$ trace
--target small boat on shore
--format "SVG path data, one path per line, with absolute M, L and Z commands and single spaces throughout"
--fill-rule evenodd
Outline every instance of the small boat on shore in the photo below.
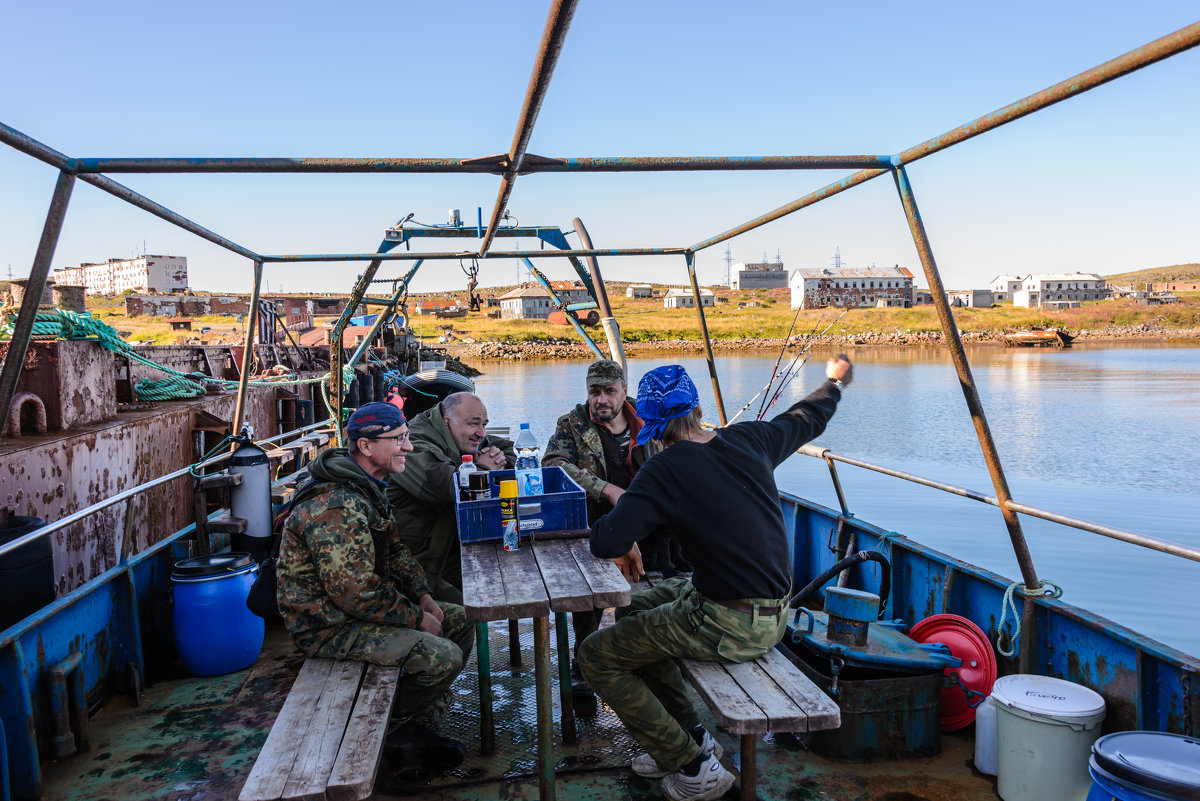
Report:
M 1051 328 L 1045 329 L 1032 329 L 1006 333 L 1003 337 L 1005 347 L 1055 347 L 1062 348 L 1069 347 L 1075 337 L 1062 329 Z

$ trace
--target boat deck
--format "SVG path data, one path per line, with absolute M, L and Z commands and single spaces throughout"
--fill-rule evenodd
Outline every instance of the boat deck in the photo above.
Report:
M 234 801 L 303 661 L 281 627 L 270 627 L 262 656 L 251 669 L 207 680 L 185 677 L 160 682 L 147 690 L 139 707 L 123 696 L 109 701 L 90 721 L 90 751 L 46 767 L 45 800 L 122 801 L 153 798 L 198 801 Z M 537 799 L 532 628 L 527 620 L 522 626 L 522 665 L 514 669 L 508 657 L 508 628 L 502 621 L 490 627 L 496 711 L 496 752 L 485 757 L 479 754 L 477 675 L 473 656 L 453 688 L 455 699 L 445 729 L 468 744 L 468 759 L 459 769 L 429 778 L 427 785 L 398 787 L 384 762 L 373 798 L 482 799 Z M 814 755 L 795 736 L 768 736 L 758 748 L 759 798 L 765 801 L 804 801 L 808 799 L 844 799 L 848 801 L 995 801 L 994 782 L 972 771 L 973 738 L 967 733 L 944 736 L 939 757 L 869 764 L 836 762 Z M 632 775 L 627 766 L 638 748 L 611 710 L 601 704 L 593 714 L 577 713 L 578 745 L 567 747 L 556 736 L 557 796 L 564 799 L 661 799 L 658 783 Z M 719 730 L 702 704 L 704 721 L 726 748 L 726 766 L 738 764 L 738 738 Z

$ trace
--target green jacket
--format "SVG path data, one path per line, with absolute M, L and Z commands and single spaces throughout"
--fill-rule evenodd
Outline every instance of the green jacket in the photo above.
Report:
M 343 448 L 323 451 L 309 467 L 310 476 L 296 490 L 307 495 L 294 505 L 284 524 L 277 566 L 277 600 L 283 619 L 297 646 L 310 653 L 335 636 L 342 625 L 358 620 L 406 628 L 417 628 L 423 614 L 416 601 L 431 590 L 421 567 L 400 540 L 388 512 L 388 502 L 380 484 L 362 471 Z
M 575 409 L 559 418 L 554 433 L 548 442 L 542 462 L 542 466 L 559 466 L 585 490 L 588 500 L 588 518 L 590 522 L 612 508 L 600 495 L 608 484 L 606 463 L 597 424 L 592 421 L 586 403 L 577 405 Z M 662 450 L 661 441 L 652 440 L 643 446 L 631 445 L 631 476 L 646 459 Z M 631 436 L 634 440 L 642 425 L 631 402 L 627 398 L 623 412 L 630 426 Z
M 401 540 L 411 551 L 435 587 L 443 580 L 458 590 L 462 589 L 460 552 L 454 502 L 456 489 L 453 480 L 462 456 L 443 419 L 442 404 L 439 403 L 409 421 L 410 438 L 415 450 L 406 457 L 405 470 L 390 476 L 387 482 L 387 494 L 393 518 Z M 511 440 L 498 437 L 487 437 L 482 445 L 499 447 L 505 455 L 507 467 L 511 468 L 516 462 Z

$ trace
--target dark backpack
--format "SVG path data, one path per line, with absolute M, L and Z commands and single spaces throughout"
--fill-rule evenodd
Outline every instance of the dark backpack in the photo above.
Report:
M 310 479 L 303 483 L 283 510 L 273 521 L 270 555 L 259 565 L 258 574 L 249 591 L 246 601 L 247 608 L 254 614 L 269 622 L 282 622 L 282 616 L 278 610 L 276 568 L 284 523 L 296 505 L 303 500 L 309 499 L 324 489 L 328 483 Z

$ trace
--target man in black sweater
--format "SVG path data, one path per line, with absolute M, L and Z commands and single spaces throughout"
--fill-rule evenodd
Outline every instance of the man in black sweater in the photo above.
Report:
M 697 391 L 682 367 L 673 364 L 648 372 L 639 385 L 638 414 L 645 422 L 637 440 L 661 439 L 666 449 L 642 467 L 615 508 L 592 526 L 591 549 L 595 556 L 616 559 L 633 581 L 642 573 L 637 542 L 662 525 L 672 528 L 695 571 L 691 581 L 674 577 L 634 596 L 629 607 L 619 611 L 617 624 L 589 636 L 579 650 L 580 667 L 591 688 L 613 709 L 647 753 L 633 759 L 633 772 L 648 778 L 662 777 L 662 792 L 673 801 L 705 801 L 722 796 L 735 778 L 720 765 L 721 748 L 702 726 L 690 700 L 676 658 L 745 662 L 758 658 L 776 645 L 786 632 L 786 600 L 791 588 L 789 548 L 773 470 L 791 454 L 823 431 L 852 375 L 852 363 L 843 355 L 827 361 L 825 384 L 772 420 L 739 423 L 717 431 L 702 429 Z

